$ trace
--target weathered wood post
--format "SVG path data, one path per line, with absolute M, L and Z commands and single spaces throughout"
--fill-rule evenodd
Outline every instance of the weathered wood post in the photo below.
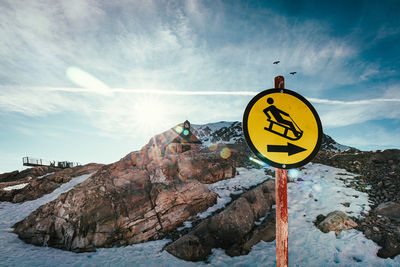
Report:
M 288 220 L 287 197 L 287 169 L 282 169 L 276 168 L 275 190 L 276 198 L 276 266 L 281 267 L 288 266 Z M 274 78 L 275 84 L 275 88 L 284 89 L 284 76 L 278 76 Z
M 295 92 L 285 88 L 283 76 L 277 76 L 274 81 L 275 83 L 275 88 L 265 90 L 259 93 L 251 99 L 244 112 L 242 125 L 243 129 L 243 134 L 250 149 L 260 160 L 267 164 L 276 168 L 276 178 L 275 182 L 276 196 L 276 265 L 280 267 L 288 266 L 288 215 L 287 192 L 287 169 L 296 168 L 303 166 L 309 162 L 317 153 L 321 145 L 322 139 L 322 125 L 318 115 L 315 109 L 307 99 Z M 290 118 L 291 121 L 282 119 L 281 114 Z

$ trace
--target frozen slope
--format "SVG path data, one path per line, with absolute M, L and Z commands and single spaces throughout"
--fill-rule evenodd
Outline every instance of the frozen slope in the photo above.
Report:
M 382 259 L 377 257 L 376 253 L 379 248 L 376 244 L 364 237 L 362 233 L 355 230 L 344 232 L 337 238 L 333 232 L 326 234 L 322 233 L 313 225 L 313 221 L 318 214 L 325 214 L 336 209 L 343 210 L 353 216 L 360 216 L 360 212 L 369 210 L 367 195 L 346 187 L 343 182 L 335 178 L 351 179 L 355 176 L 343 170 L 317 164 L 309 164 L 297 174 L 303 181 L 288 184 L 289 228 L 289 266 L 400 266 L 400 256 L 393 259 Z M 25 243 L 17 238 L 10 227 L 41 205 L 54 199 L 61 193 L 69 190 L 75 185 L 86 179 L 87 175 L 73 179 L 50 194 L 46 195 L 39 199 L 19 204 L 0 202 L 0 265 L 13 266 L 94 266 L 102 265 L 109 266 L 226 266 L 275 266 L 275 242 L 261 242 L 254 247 L 249 255 L 230 258 L 220 249 L 215 249 L 208 262 L 193 263 L 180 260 L 162 250 L 168 240 L 155 241 L 118 248 L 98 249 L 97 252 L 77 254 L 52 248 L 36 247 Z M 210 189 L 219 193 L 222 203 L 230 191 L 238 193 L 250 184 L 258 183 L 267 178 L 261 170 L 248 170 L 242 169 L 239 176 L 225 181 L 209 185 Z M 343 202 L 351 202 L 350 207 L 342 206 Z

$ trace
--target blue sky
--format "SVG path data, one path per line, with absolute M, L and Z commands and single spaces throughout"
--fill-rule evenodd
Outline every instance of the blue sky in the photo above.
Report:
M 256 92 L 273 87 L 273 76 L 285 75 L 287 88 L 296 91 L 309 99 L 320 114 L 324 131 L 339 142 L 365 150 L 400 148 L 400 25 L 398 17 L 400 6 L 398 1 L 145 1 L 6 1 L 0 2 L 0 121 L 0 172 L 21 169 L 23 155 L 53 160 L 65 160 L 108 163 L 116 161 L 131 151 L 140 149 L 153 135 L 187 119 L 196 124 L 220 121 L 240 120 L 247 104 Z M 271 63 L 276 60 L 282 61 L 278 66 Z M 290 71 L 297 71 L 296 76 L 288 75 Z

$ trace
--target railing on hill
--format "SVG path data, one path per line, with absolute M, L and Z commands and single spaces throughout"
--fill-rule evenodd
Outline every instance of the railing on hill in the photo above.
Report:
M 61 161 L 51 161 L 42 159 L 38 159 L 29 157 L 23 157 L 23 165 L 26 166 L 49 166 L 61 168 L 68 168 L 75 167 L 81 165 L 81 164 L 77 162 Z

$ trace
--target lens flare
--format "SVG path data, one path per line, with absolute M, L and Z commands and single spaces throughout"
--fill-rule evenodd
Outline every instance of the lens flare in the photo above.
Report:
M 263 167 L 265 167 L 269 165 L 265 163 L 260 160 L 253 157 L 249 157 L 250 160 L 262 166 Z
M 100 80 L 94 76 L 79 68 L 75 67 L 70 67 L 66 70 L 66 74 L 67 78 L 77 85 L 83 88 L 88 88 L 88 89 L 93 91 L 93 92 L 105 95 L 112 95 L 112 90 L 104 83 Z
M 318 184 L 314 185 L 313 185 L 312 189 L 317 192 L 320 192 L 322 189 L 320 185 Z
M 175 131 L 179 134 L 182 133 L 183 129 L 183 127 L 182 127 L 178 125 L 178 126 L 175 127 Z
M 231 150 L 228 148 L 226 147 L 222 149 L 220 153 L 220 156 L 225 159 L 229 158 L 231 155 Z
M 213 151 L 217 150 L 218 146 L 215 144 L 211 144 L 208 148 L 212 151 Z
M 290 169 L 288 172 L 288 176 L 291 178 L 298 178 L 298 177 L 300 173 L 297 169 Z

